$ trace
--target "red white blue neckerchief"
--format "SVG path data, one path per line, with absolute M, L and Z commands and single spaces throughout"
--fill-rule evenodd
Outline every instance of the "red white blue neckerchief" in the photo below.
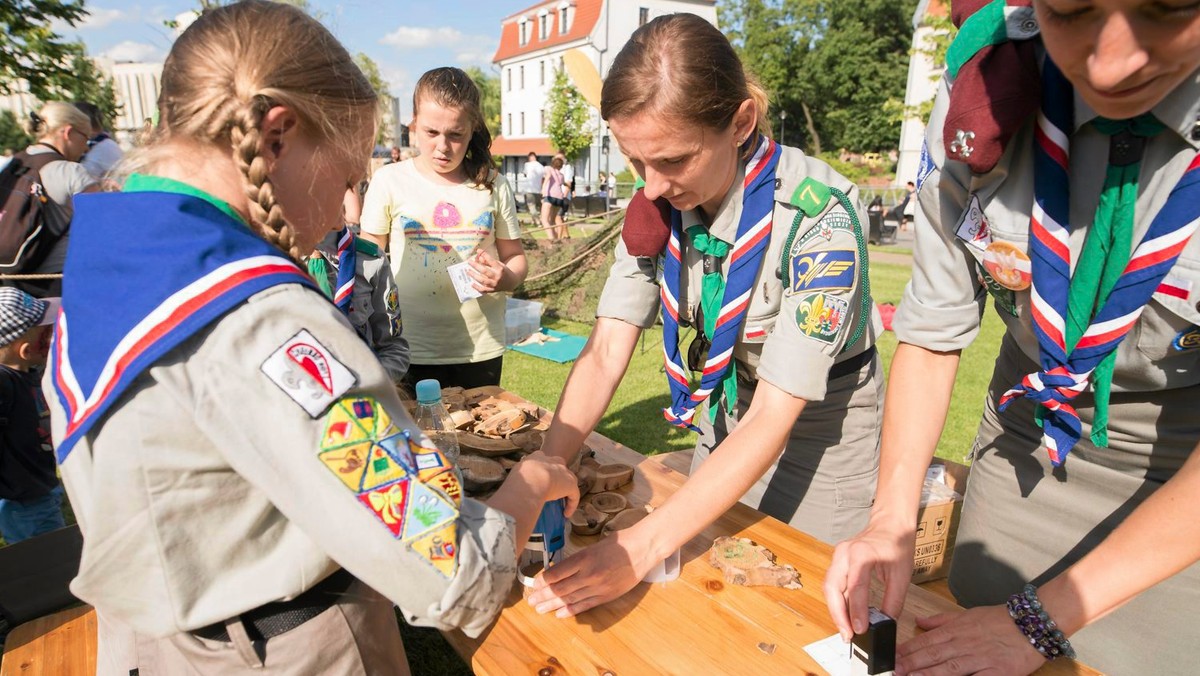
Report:
M 755 142 L 755 149 L 746 167 L 743 189 L 743 206 L 734 244 L 729 254 L 729 268 L 724 296 L 698 389 L 692 393 L 680 353 L 679 344 L 679 312 L 678 301 L 682 267 L 680 243 L 683 239 L 682 219 L 680 211 L 672 209 L 671 230 L 665 254 L 661 290 L 665 364 L 673 404 L 662 411 L 666 420 L 676 426 L 700 432 L 691 422 L 699 405 L 707 399 L 721 382 L 732 361 L 732 354 L 750 303 L 751 293 L 770 239 L 775 198 L 775 174 L 781 151 L 775 141 L 760 135 Z
M 170 192 L 133 192 L 77 195 L 63 283 L 62 310 L 56 322 L 49 366 L 54 388 L 68 419 L 56 453 L 60 464 L 68 458 L 75 444 L 104 419 L 106 413 L 138 376 L 169 351 L 254 294 L 278 284 L 300 284 L 317 289 L 312 279 L 284 254 L 212 204 L 198 197 Z
M 1047 57 L 1042 76 L 1042 101 L 1035 141 L 1035 200 L 1030 227 L 1033 327 L 1038 340 L 1042 370 L 1028 375 L 1000 398 L 1001 412 L 1014 400 L 1024 396 L 1046 408 L 1042 438 L 1054 466 L 1061 466 L 1083 432 L 1081 422 L 1072 401 L 1087 388 L 1091 372 L 1126 336 L 1200 223 L 1200 153 L 1195 157 L 1152 222 L 1111 293 L 1077 344 L 1069 352 L 1064 340 L 1071 266 L 1069 240 L 1069 129 L 1074 128 L 1073 88 Z
M 338 267 L 333 300 L 335 305 L 342 311 L 344 315 L 349 316 L 351 309 L 351 302 L 356 273 L 356 253 L 354 239 L 354 235 L 347 225 L 338 234 L 338 243 L 337 247 Z

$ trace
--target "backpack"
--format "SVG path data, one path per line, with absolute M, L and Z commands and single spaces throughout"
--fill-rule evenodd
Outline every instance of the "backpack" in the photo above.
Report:
M 65 227 L 53 224 L 53 219 L 46 219 L 46 208 L 49 198 L 42 183 L 40 172 L 50 162 L 66 160 L 58 151 L 34 154 L 18 152 L 0 172 L 0 274 L 19 274 L 34 270 L 42 263 L 53 247 L 65 232 Z

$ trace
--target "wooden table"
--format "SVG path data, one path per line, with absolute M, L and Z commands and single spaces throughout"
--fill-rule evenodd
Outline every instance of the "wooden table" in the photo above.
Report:
M 542 676 L 569 674 L 816 674 L 825 673 L 802 648 L 836 633 L 822 595 L 823 578 L 832 556 L 832 547 L 740 503 L 684 546 L 681 552 L 682 572 L 676 582 L 640 585 L 621 598 L 570 619 L 538 615 L 524 600 L 517 584 L 496 623 L 477 640 L 457 631 L 444 634 L 478 675 L 538 674 Z M 724 535 L 748 537 L 774 551 L 781 563 L 792 564 L 801 574 L 803 590 L 731 586 L 706 560 L 713 538 Z M 634 504 L 661 505 L 687 478 L 653 457 L 647 458 L 594 432 L 587 441 L 601 463 L 625 463 L 636 467 L 634 483 L 619 490 Z M 958 608 L 953 602 L 913 585 L 898 623 L 898 638 L 901 642 L 915 635 L 915 618 Z M 1073 662 L 1061 660 L 1048 663 L 1039 674 L 1094 674 L 1099 672 Z M 597 539 L 570 535 L 566 549 L 568 554 Z
M 0 664 L 0 676 L 31 676 L 39 674 L 61 676 L 92 675 L 96 673 L 97 630 L 95 613 L 90 606 L 82 605 L 28 622 L 13 629 L 5 640 L 3 660 Z

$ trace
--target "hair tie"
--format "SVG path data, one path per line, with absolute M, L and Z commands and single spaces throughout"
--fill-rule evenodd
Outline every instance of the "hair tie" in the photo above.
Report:
M 40 126 L 44 121 L 36 112 L 31 110 L 29 114 L 30 121 L 36 126 Z

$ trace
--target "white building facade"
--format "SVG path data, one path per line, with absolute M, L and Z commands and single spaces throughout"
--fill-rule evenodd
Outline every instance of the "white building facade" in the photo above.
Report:
M 913 45 L 908 72 L 905 100 L 906 109 L 912 110 L 935 97 L 944 64 L 934 64 L 927 52 L 931 47 L 930 39 L 936 31 L 928 25 L 928 17 L 948 17 L 947 3 L 942 0 L 920 0 L 913 18 Z M 896 182 L 900 185 L 916 180 L 926 128 L 926 121 L 917 116 L 907 116 L 902 123 L 896 172 Z
M 502 20 L 500 45 L 493 59 L 500 72 L 501 104 L 501 136 L 493 141 L 492 154 L 504 157 L 502 169 L 511 181 L 519 181 L 517 176 L 531 151 L 538 154 L 543 163 L 547 163 L 555 151 L 546 133 L 550 113 L 549 96 L 557 72 L 563 69 L 563 55 L 570 50 L 580 50 L 604 78 L 612 61 L 637 28 L 657 16 L 674 13 L 693 13 L 716 25 L 716 0 L 545 0 Z M 597 109 L 590 110 L 593 141 L 591 148 L 574 162 L 577 190 L 594 187 L 599 172 L 621 172 L 626 166 L 615 140 L 610 137 Z

